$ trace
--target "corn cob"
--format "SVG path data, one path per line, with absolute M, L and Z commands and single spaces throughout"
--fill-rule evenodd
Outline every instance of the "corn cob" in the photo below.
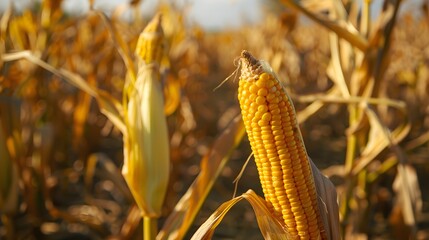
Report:
M 283 221 L 291 236 L 301 239 L 327 239 L 318 207 L 317 194 L 308 157 L 297 122 L 295 110 L 290 98 L 268 65 L 255 59 L 249 52 L 243 51 L 241 57 L 241 74 L 239 83 L 238 96 L 244 122 L 257 167 L 264 195 L 270 209 L 276 217 Z

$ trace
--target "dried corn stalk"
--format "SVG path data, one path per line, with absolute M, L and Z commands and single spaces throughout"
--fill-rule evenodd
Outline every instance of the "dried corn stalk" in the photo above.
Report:
M 17 137 L 17 132 L 13 125 L 14 125 L 13 121 L 17 121 L 19 118 L 19 114 L 13 106 L 11 107 L 0 102 L 0 207 L 2 214 L 12 214 L 17 210 L 18 204 L 18 172 L 14 160 L 17 160 L 17 154 L 16 143 L 13 137 Z

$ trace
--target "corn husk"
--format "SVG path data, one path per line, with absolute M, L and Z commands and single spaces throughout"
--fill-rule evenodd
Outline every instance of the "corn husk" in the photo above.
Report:
M 124 134 L 124 164 L 122 173 L 144 217 L 160 217 L 161 210 L 167 187 L 169 172 L 169 151 L 168 132 L 166 120 L 163 110 L 164 106 L 163 93 L 159 79 L 159 64 L 162 56 L 163 48 L 161 43 L 163 34 L 161 27 L 160 17 L 158 14 L 148 25 L 140 36 L 136 49 L 136 53 L 139 58 L 139 67 L 136 80 L 129 83 L 126 89 L 128 101 L 126 112 L 126 117 L 127 134 Z

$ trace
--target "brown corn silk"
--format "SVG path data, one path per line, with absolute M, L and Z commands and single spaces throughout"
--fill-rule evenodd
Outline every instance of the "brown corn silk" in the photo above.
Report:
M 269 66 L 256 59 L 247 51 L 243 51 L 241 57 L 241 74 L 239 84 L 238 97 L 245 126 L 255 159 L 264 195 L 269 207 L 273 214 L 284 222 L 292 238 L 297 237 L 301 239 L 327 239 L 319 209 L 316 189 L 310 163 L 297 122 L 295 110 L 290 98 Z

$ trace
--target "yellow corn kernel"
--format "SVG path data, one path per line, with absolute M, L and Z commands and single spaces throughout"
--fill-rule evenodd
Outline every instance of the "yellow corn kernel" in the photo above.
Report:
M 295 110 L 289 97 L 270 67 L 257 60 L 247 51 L 243 51 L 241 58 L 241 74 L 239 84 L 239 100 L 243 118 L 254 155 L 264 195 L 267 202 L 274 215 L 282 219 L 290 234 L 301 239 L 327 239 L 320 214 L 317 199 L 317 194 L 307 154 L 297 122 Z
M 151 64 L 153 63 L 160 64 L 162 57 L 164 53 L 164 35 L 161 24 L 161 14 L 157 14 L 147 25 L 140 35 L 137 44 L 135 51 L 136 55 L 146 64 Z

